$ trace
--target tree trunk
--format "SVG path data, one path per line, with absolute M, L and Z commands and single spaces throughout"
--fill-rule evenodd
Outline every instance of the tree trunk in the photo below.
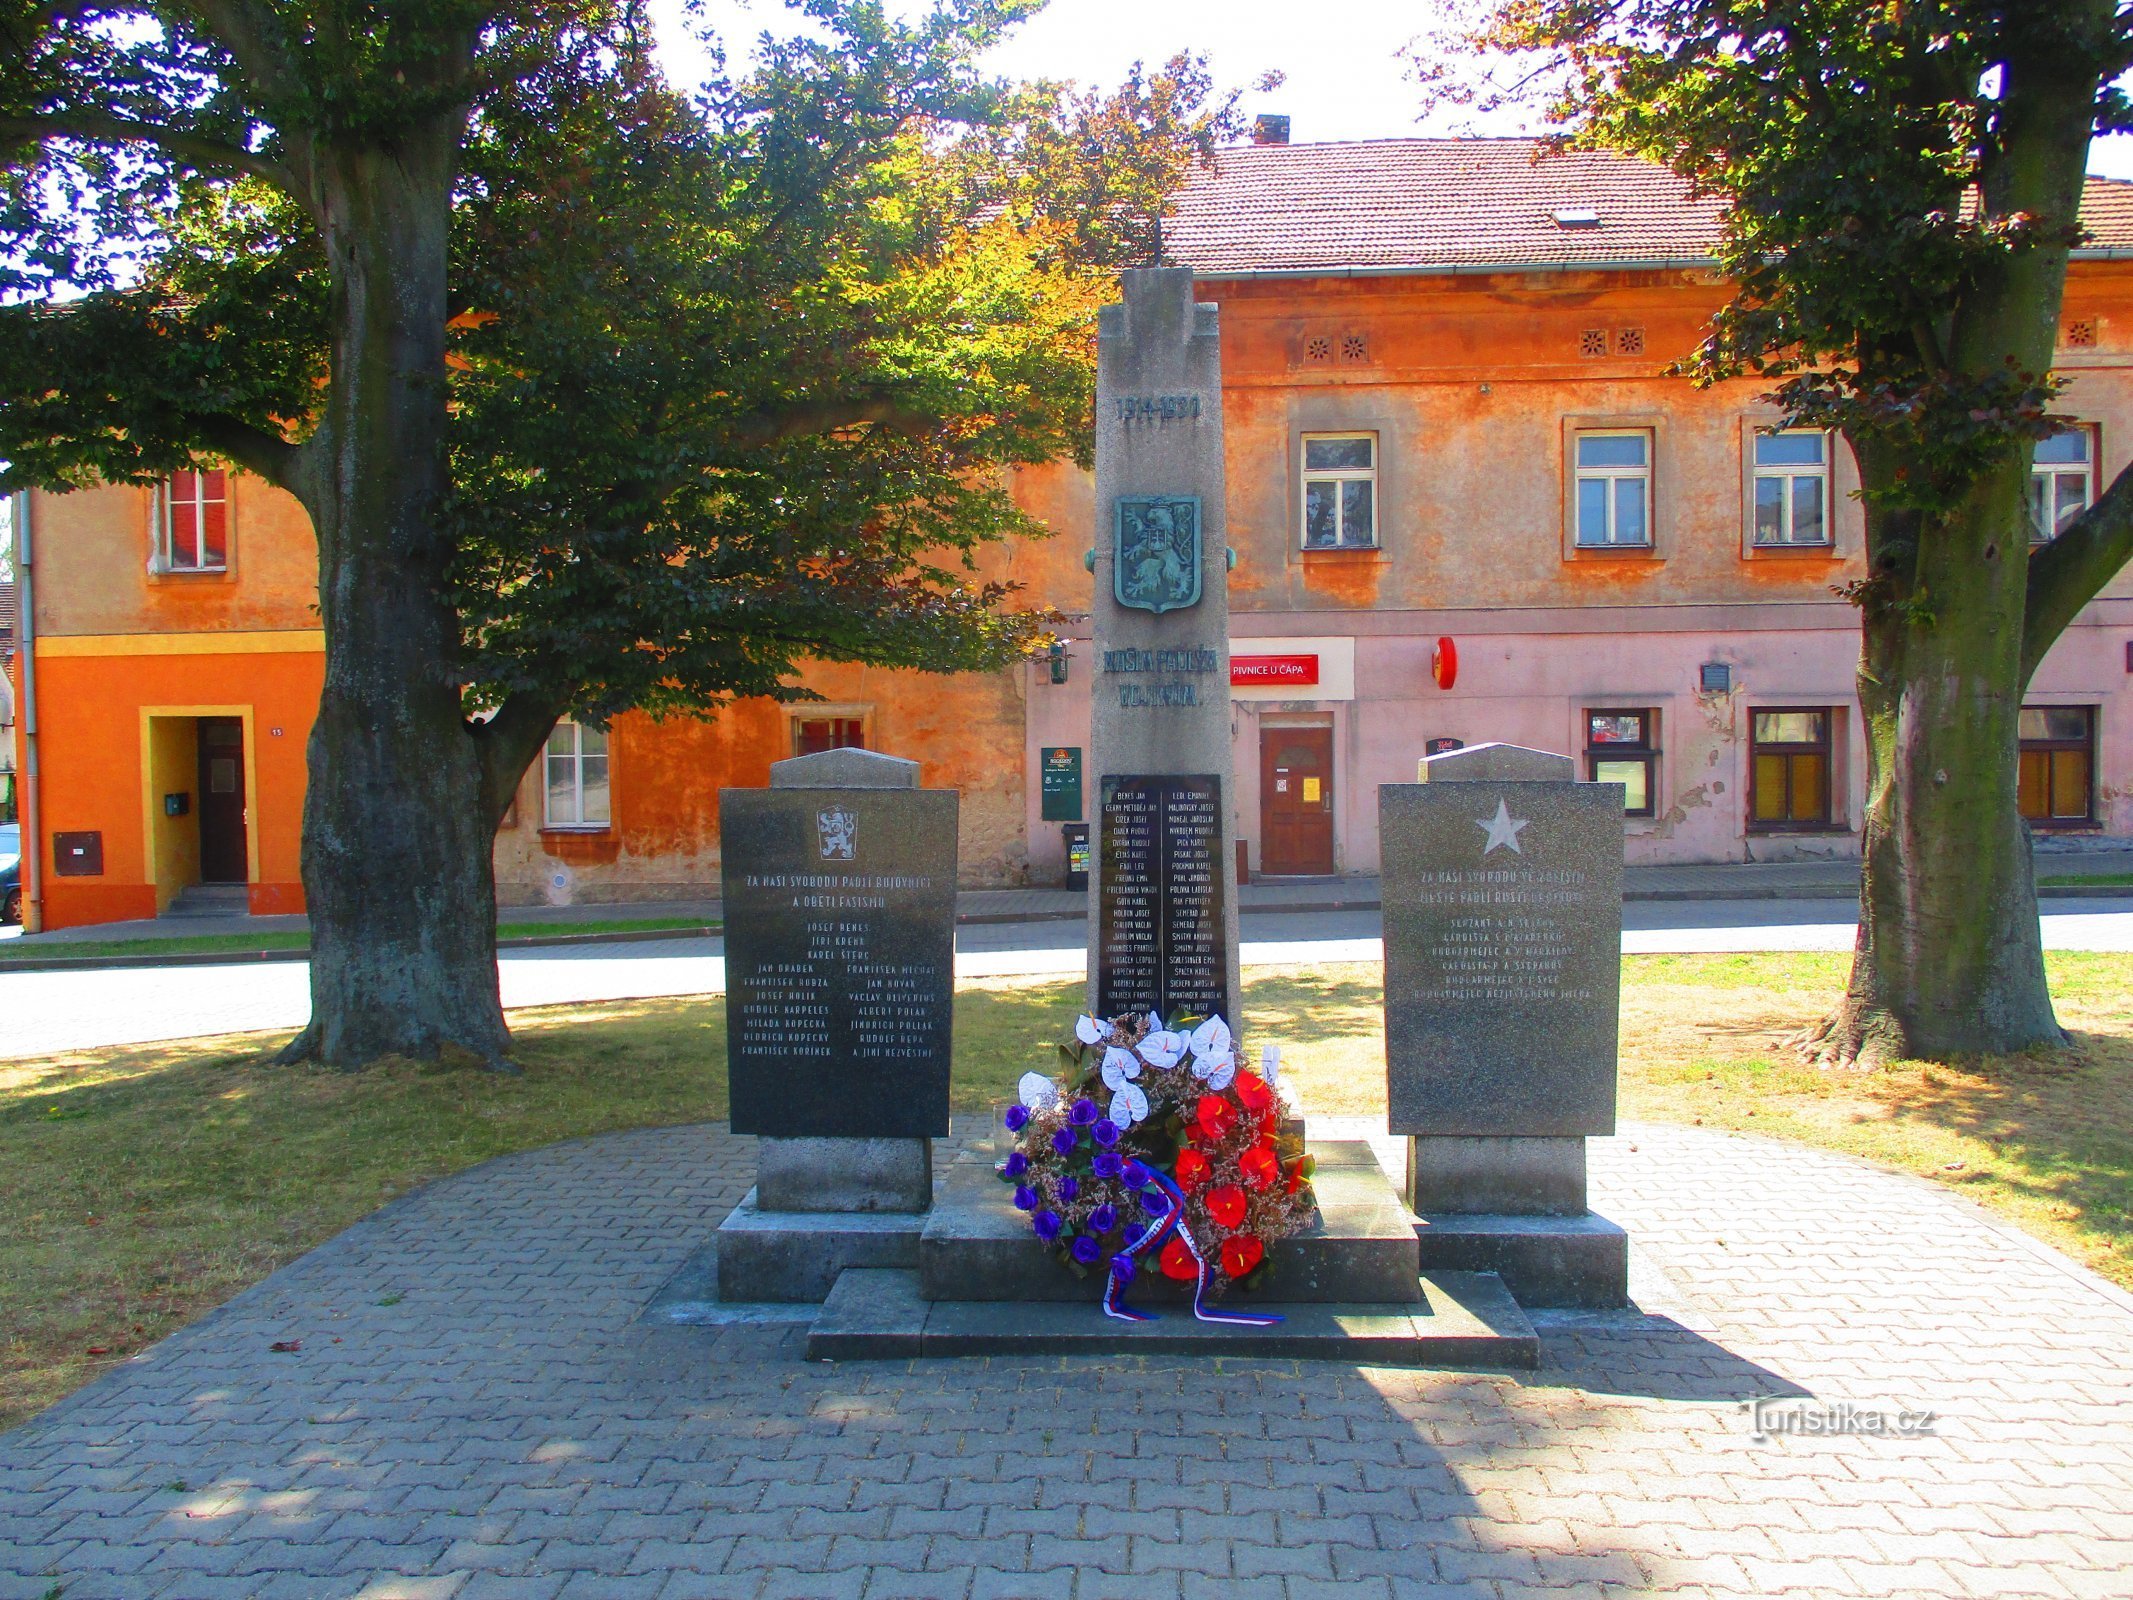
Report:
M 1869 756 L 1859 931 L 1848 992 L 1837 1010 L 1802 1041 L 1810 1056 L 1835 1065 L 2011 1052 L 2063 1042 L 2045 982 L 2028 832 L 2017 805 L 2018 715 L 2026 677 L 2020 660 L 2028 549 L 2023 501 L 2026 465 L 2009 450 L 2006 463 L 1976 480 L 1966 498 L 1944 515 L 1868 508 L 1872 576 L 1862 596 L 1864 642 L 1857 682 Z M 1889 481 L 1901 465 L 1859 450 L 1868 486 Z
M 437 525 L 448 476 L 444 355 L 450 191 L 459 132 L 456 118 L 446 126 L 414 126 L 392 145 L 321 151 L 317 180 L 335 292 L 331 384 L 324 418 L 301 484 L 318 536 L 326 679 L 309 744 L 302 868 L 312 927 L 312 1021 L 284 1055 L 353 1069 L 390 1054 L 428 1059 L 453 1046 L 493 1065 L 509 1064 L 495 959 L 492 807 L 481 752 L 463 717 L 457 673 L 459 621 L 446 599 L 450 547 Z

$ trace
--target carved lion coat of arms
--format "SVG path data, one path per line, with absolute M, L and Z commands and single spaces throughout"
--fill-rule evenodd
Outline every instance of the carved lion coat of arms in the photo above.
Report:
M 840 805 L 818 812 L 818 828 L 821 858 L 825 860 L 854 860 L 856 852 L 857 819 L 854 813 Z
M 1114 558 L 1114 595 L 1119 605 L 1158 613 L 1195 606 L 1202 594 L 1200 503 L 1197 497 L 1120 497 L 1116 503 Z

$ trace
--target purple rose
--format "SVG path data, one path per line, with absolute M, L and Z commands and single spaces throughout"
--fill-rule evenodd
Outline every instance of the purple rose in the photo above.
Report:
M 1019 1177 L 1028 1170 L 1029 1164 L 1027 1156 L 1018 1150 L 1011 1152 L 1006 1158 L 1001 1168 L 1007 1177 Z
M 1143 1208 L 1150 1216 L 1161 1216 L 1167 1213 L 1170 1208 L 1170 1202 L 1167 1196 L 1159 1190 L 1147 1190 L 1139 1196 Z
M 1112 1119 L 1104 1117 L 1095 1122 L 1091 1130 L 1093 1141 L 1100 1147 L 1107 1149 L 1115 1145 L 1120 1135 L 1120 1129 Z
M 1072 1154 L 1078 1142 L 1077 1133 L 1072 1128 L 1061 1128 L 1052 1135 L 1050 1142 L 1056 1153 L 1063 1157 Z
M 1079 1181 L 1071 1176 L 1061 1177 L 1056 1186 L 1057 1198 L 1063 1203 L 1071 1202 L 1077 1197 L 1079 1190 Z
M 1070 1111 L 1070 1123 L 1077 1128 L 1090 1127 L 1099 1120 L 1100 1112 L 1095 1103 L 1085 1098 L 1076 1101 Z
M 1119 1283 L 1123 1284 L 1131 1281 L 1137 1270 L 1136 1264 L 1132 1258 L 1124 1254 L 1118 1254 L 1111 1257 L 1110 1270 Z
M 1062 1229 L 1062 1220 L 1056 1212 L 1047 1209 L 1037 1213 L 1033 1218 L 1033 1229 L 1039 1237 L 1048 1243 L 1055 1241 Z
M 1116 1179 L 1121 1176 L 1124 1165 L 1123 1159 L 1114 1151 L 1104 1151 L 1096 1154 L 1093 1159 L 1092 1170 L 1097 1178 Z
M 1101 1235 L 1110 1232 L 1117 1224 L 1117 1212 L 1115 1207 L 1107 1203 L 1097 1207 L 1090 1215 L 1088 1225 L 1095 1234 Z
M 1009 1132 L 1020 1132 L 1030 1120 L 1030 1110 L 1025 1106 L 1018 1104 L 1008 1108 L 1004 1116 L 1004 1123 Z
M 1095 1265 L 1102 1253 L 1097 1240 L 1086 1235 L 1081 1235 L 1074 1239 L 1070 1247 L 1070 1252 L 1074 1260 L 1083 1265 Z
M 1025 1211 L 1033 1210 L 1038 1202 L 1038 1197 L 1034 1190 L 1025 1184 L 1018 1184 L 1015 1189 L 1013 1202 L 1017 1209 Z
M 1153 1181 L 1150 1169 L 1139 1160 L 1128 1160 L 1124 1164 L 1121 1176 L 1124 1182 L 1130 1187 L 1137 1189 L 1144 1189 Z
M 1127 1222 L 1124 1227 L 1122 1237 L 1126 1247 L 1130 1248 L 1139 1242 L 1147 1232 L 1147 1225 L 1137 1220 Z

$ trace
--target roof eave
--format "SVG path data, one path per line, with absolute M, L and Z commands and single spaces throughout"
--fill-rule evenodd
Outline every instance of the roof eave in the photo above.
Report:
M 1697 256 L 1582 260 L 1578 261 L 1518 261 L 1405 265 L 1363 265 L 1275 268 L 1193 268 L 1197 278 L 1217 280 L 1258 280 L 1430 276 L 1474 276 L 1547 272 L 1713 270 L 1719 265 L 1713 257 Z

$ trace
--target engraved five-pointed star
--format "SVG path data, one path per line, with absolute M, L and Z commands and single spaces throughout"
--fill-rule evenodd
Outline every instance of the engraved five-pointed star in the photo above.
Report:
M 1500 798 L 1494 819 L 1475 819 L 1475 825 L 1485 831 L 1487 838 L 1483 853 L 1484 857 L 1499 847 L 1508 847 L 1515 853 L 1523 853 L 1518 838 L 1519 831 L 1530 824 L 1526 819 L 1514 820 L 1509 816 L 1505 802 Z

